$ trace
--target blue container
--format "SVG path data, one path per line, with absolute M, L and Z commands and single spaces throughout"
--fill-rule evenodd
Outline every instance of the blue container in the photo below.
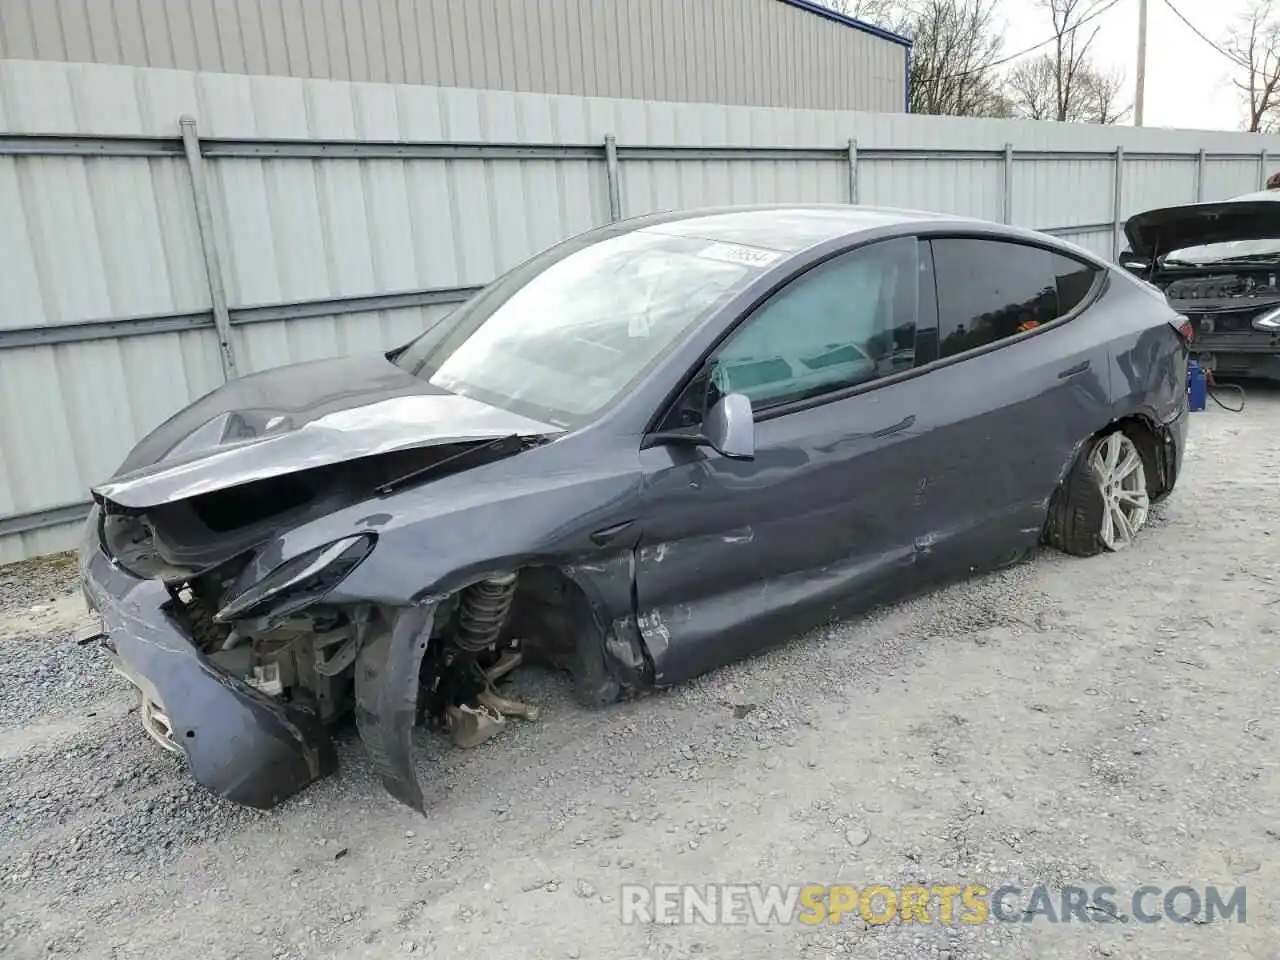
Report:
M 1190 411 L 1195 412 L 1205 411 L 1207 403 L 1207 384 L 1205 372 L 1196 360 L 1191 360 L 1188 365 L 1187 386 L 1187 392 Z

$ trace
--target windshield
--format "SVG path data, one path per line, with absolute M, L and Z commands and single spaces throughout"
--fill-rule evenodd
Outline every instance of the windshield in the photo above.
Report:
M 395 362 L 440 388 L 569 429 L 602 413 L 688 333 L 702 317 L 781 257 L 775 252 L 694 238 L 669 236 L 645 229 L 603 239 L 553 260 L 548 266 L 542 257 L 513 271 L 410 344 Z
M 1280 261 L 1280 239 L 1252 239 L 1199 245 L 1175 250 L 1161 258 L 1162 264 L 1172 266 L 1201 266 L 1233 262 L 1271 262 Z

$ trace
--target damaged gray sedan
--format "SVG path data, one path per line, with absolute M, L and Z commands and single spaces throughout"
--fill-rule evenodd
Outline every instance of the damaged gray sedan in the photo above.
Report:
M 921 589 L 1015 562 L 1043 541 L 1080 556 L 1126 547 L 1177 479 L 1186 431 L 1186 324 L 1156 289 L 1078 248 L 1030 231 L 931 214 L 844 206 L 742 208 L 654 215 L 603 227 L 559 244 L 506 274 L 411 342 L 388 353 L 297 364 L 241 378 L 202 398 L 142 439 L 111 479 L 97 486 L 80 559 L 85 593 L 102 618 L 102 643 L 139 692 L 146 732 L 185 759 L 198 782 L 236 802 L 266 809 L 335 769 L 331 726 L 351 716 L 389 793 L 419 811 L 426 805 L 410 751 L 415 725 L 443 727 L 461 747 L 476 744 L 537 709 L 502 694 L 503 677 L 526 661 L 566 670 L 581 701 L 596 705 L 687 679 L 813 627 Z

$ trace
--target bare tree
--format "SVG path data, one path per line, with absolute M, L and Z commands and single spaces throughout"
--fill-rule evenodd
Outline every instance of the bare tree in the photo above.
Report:
M 1074 106 L 1072 119 L 1082 122 L 1106 125 L 1117 124 L 1128 118 L 1132 110 L 1132 104 L 1121 105 L 1121 93 L 1126 84 L 1124 73 L 1120 70 L 1104 71 L 1093 65 L 1078 76 L 1076 91 L 1079 95 Z
M 1121 104 L 1120 98 L 1125 82 L 1123 73 L 1118 71 L 1104 71 L 1087 62 L 1076 66 L 1070 79 L 1070 96 L 1059 102 L 1059 70 L 1055 55 L 1047 53 L 1018 64 L 1007 75 L 1008 95 L 1016 114 L 1029 119 L 1102 124 L 1114 124 L 1126 119 L 1132 108 Z
M 835 12 L 880 26 L 886 26 L 900 20 L 904 4 L 898 0 L 825 0 L 824 5 Z
M 1048 53 L 1020 62 L 1010 70 L 1006 79 L 1008 95 L 1015 111 L 1020 116 L 1035 120 L 1058 120 L 1055 86 L 1056 69 L 1053 56 Z
M 913 38 L 910 84 L 910 107 L 912 113 L 969 116 L 1007 116 L 1011 111 L 994 67 L 1002 48 L 1002 30 L 995 17 L 998 0 L 916 0 L 907 7 L 900 30 Z
M 1089 69 L 1088 52 L 1100 28 L 1087 22 L 1101 7 L 1103 0 L 1042 0 L 1043 5 L 1048 9 L 1053 23 L 1054 39 L 1052 50 L 1048 55 L 1052 60 L 1055 113 L 1053 119 L 1065 121 L 1071 118 L 1080 79 Z
M 1249 132 L 1270 132 L 1275 129 L 1277 116 L 1280 112 L 1280 14 L 1273 0 L 1254 0 L 1230 30 L 1224 50 L 1245 75 L 1232 81 L 1245 98 Z
M 1090 23 L 1103 8 L 1105 0 L 1040 0 L 1050 14 L 1054 33 L 1050 50 L 1036 57 L 1022 62 L 1010 70 L 1006 79 L 1009 97 L 1017 114 L 1031 119 L 1106 124 L 1117 123 L 1128 115 L 1130 107 L 1121 105 L 1119 97 L 1124 86 L 1124 74 L 1114 71 L 1105 71 L 1093 62 L 1089 50 L 1100 29 Z
M 1002 46 L 1002 25 L 995 20 L 999 0 L 825 0 L 825 5 L 839 13 L 863 19 L 912 38 L 909 102 L 912 113 L 975 116 L 1012 116 L 1014 111 L 994 67 Z

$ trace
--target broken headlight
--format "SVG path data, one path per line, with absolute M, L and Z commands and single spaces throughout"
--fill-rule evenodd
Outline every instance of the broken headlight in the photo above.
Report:
M 278 618 L 300 610 L 321 600 L 358 566 L 373 548 L 376 538 L 371 534 L 361 534 L 342 539 L 302 554 L 274 568 L 262 579 L 236 595 L 215 614 L 214 620 L 222 622 L 248 617 L 261 618 Z
M 1264 313 L 1256 318 L 1252 322 L 1252 326 L 1259 331 L 1270 333 L 1280 333 L 1280 307 Z

